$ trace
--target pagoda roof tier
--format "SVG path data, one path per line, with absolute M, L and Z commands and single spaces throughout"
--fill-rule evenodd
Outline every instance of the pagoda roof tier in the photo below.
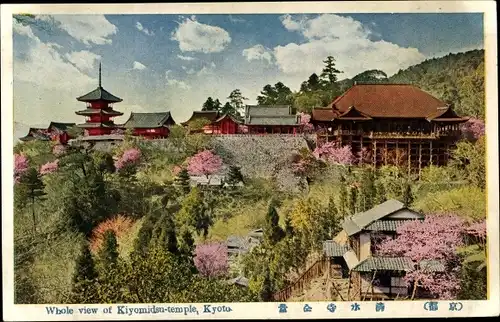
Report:
M 78 101 L 86 102 L 99 101 L 113 102 L 113 103 L 122 101 L 122 99 L 117 97 L 110 93 L 100 86 L 99 87 L 92 91 L 84 95 L 77 98 Z
M 88 123 L 78 124 L 77 127 L 84 128 L 101 128 L 99 127 L 108 128 L 113 128 L 117 127 L 114 123 L 110 122 L 102 122 L 90 123 L 90 122 Z
M 440 116 L 447 111 L 451 111 L 451 107 L 441 100 L 413 85 L 405 84 L 356 84 L 327 106 L 332 109 L 336 118 L 342 118 L 341 115 L 347 112 L 350 108 L 355 107 L 356 112 L 367 118 L 415 118 L 431 120 Z M 454 112 L 452 118 L 460 119 Z
M 136 113 L 132 112 L 129 118 L 123 125 L 126 128 L 157 128 L 175 124 L 175 122 L 172 117 L 170 112 L 162 112 L 140 113 Z
M 87 109 L 75 112 L 78 115 L 84 115 L 82 116 L 91 115 L 99 115 L 101 114 L 113 116 L 120 116 L 124 114 L 121 112 L 116 111 L 112 109 L 97 109 L 87 108 Z

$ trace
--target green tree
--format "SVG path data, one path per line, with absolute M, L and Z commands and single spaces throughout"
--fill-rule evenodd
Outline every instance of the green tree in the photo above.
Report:
M 192 257 L 194 249 L 194 240 L 190 231 L 190 230 L 185 228 L 182 232 L 181 237 L 181 243 L 180 248 L 179 248 L 181 253 L 187 256 Z
M 188 172 L 186 168 L 182 168 L 180 172 L 179 172 L 174 180 L 174 184 L 184 193 L 182 194 L 188 194 L 190 190 L 190 177 Z
M 285 235 L 288 237 L 293 237 L 294 235 L 294 229 L 292 225 L 291 218 L 289 214 L 286 214 L 285 219 L 285 227 L 284 232 L 285 230 Z
M 349 190 L 349 197 L 348 206 L 349 214 L 352 215 L 356 214 L 357 212 L 357 207 L 358 191 L 357 187 L 353 186 L 351 186 Z
M 214 100 L 210 97 L 208 97 L 208 98 L 205 102 L 202 107 L 202 111 L 216 111 L 220 110 L 221 106 L 221 104 L 219 100 L 218 99 Z
M 410 182 L 408 182 L 404 185 L 403 198 L 403 203 L 405 206 L 406 207 L 411 207 L 413 203 L 414 199 L 414 198 L 411 185 Z
M 119 255 L 118 250 L 118 244 L 114 230 L 107 230 L 104 235 L 104 242 L 102 248 L 99 253 L 100 259 L 105 269 L 108 270 L 112 268 L 112 267 L 116 267 Z
M 270 272 L 268 268 L 266 268 L 264 275 L 264 277 L 259 295 L 259 300 L 262 302 L 268 302 L 272 301 L 273 295 L 273 288 L 272 281 L 270 276 Z
M 226 181 L 228 185 L 236 185 L 241 182 L 244 182 L 244 179 L 240 169 L 240 167 L 234 166 L 233 165 L 229 167 L 229 169 Z
M 382 203 L 386 201 L 387 201 L 387 195 L 384 183 L 379 180 L 375 182 L 375 189 L 376 193 L 375 195 L 374 206 Z
M 343 219 L 349 211 L 348 204 L 348 196 L 347 185 L 345 177 L 341 175 L 339 182 L 340 191 L 339 192 L 339 205 L 338 210 L 341 215 Z
M 326 233 L 329 238 L 332 238 L 340 232 L 342 228 L 341 227 L 340 223 L 338 210 L 335 204 L 335 199 L 331 196 L 327 205 L 326 212 L 326 217 L 325 215 L 326 222 L 324 226 L 326 227 Z
M 229 113 L 229 114 L 236 115 L 242 115 L 240 114 L 244 107 L 244 100 L 248 100 L 248 98 L 244 97 L 239 89 L 234 89 L 227 98 L 233 110 L 233 113 Z
M 279 216 L 275 207 L 275 202 L 271 201 L 268 206 L 268 209 L 266 217 L 266 222 L 264 230 L 264 238 L 270 246 L 272 246 L 279 242 L 284 236 L 284 233 L 282 229 L 279 225 Z
M 37 227 L 36 213 L 35 210 L 36 201 L 42 199 L 45 194 L 44 191 L 44 184 L 39 173 L 35 168 L 31 167 L 22 175 L 19 181 L 15 187 L 15 195 L 16 207 L 21 208 L 25 202 L 29 202 L 31 205 L 31 211 L 33 223 L 33 233 L 36 233 Z
M 73 279 L 73 285 L 71 299 L 71 303 L 76 304 L 84 304 L 99 303 L 96 288 L 96 283 L 98 276 L 92 256 L 88 246 L 88 244 L 83 244 L 81 253 L 77 259 Z
M 361 188 L 361 193 L 358 199 L 358 210 L 362 212 L 370 209 L 374 207 L 375 205 L 376 194 L 375 179 L 373 171 L 369 169 L 363 172 Z
M 208 210 L 204 202 L 203 194 L 198 187 L 194 187 L 191 191 L 183 200 L 181 204 L 181 208 L 176 217 L 176 218 L 180 225 L 187 225 L 193 228 L 197 233 L 202 235 L 205 239 L 208 235 L 208 230 L 212 223 L 212 219 Z
M 315 73 L 314 73 L 309 76 L 308 80 L 302 83 L 301 86 L 300 91 L 303 92 L 311 92 L 318 91 L 323 89 L 320 77 Z
M 257 97 L 257 101 L 259 105 L 288 105 L 292 103 L 293 97 L 292 92 L 289 87 L 285 86 L 282 82 L 277 82 L 274 86 L 270 85 L 265 85 L 261 93 L 262 94 Z
M 333 56 L 328 56 L 323 62 L 325 65 L 322 71 L 321 78 L 322 81 L 326 83 L 329 88 L 331 88 L 336 84 L 338 77 L 337 79 L 337 74 L 343 73 L 335 67 L 335 60 Z

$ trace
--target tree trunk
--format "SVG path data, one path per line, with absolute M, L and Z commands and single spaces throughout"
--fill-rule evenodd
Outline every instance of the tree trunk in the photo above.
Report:
M 414 300 L 414 296 L 415 298 L 418 282 L 420 280 L 416 279 L 418 280 L 415 280 L 412 294 L 411 299 L 412 300 Z
M 36 235 L 36 224 L 35 207 L 35 198 L 33 190 L 32 192 L 32 212 L 33 226 L 33 230 Z

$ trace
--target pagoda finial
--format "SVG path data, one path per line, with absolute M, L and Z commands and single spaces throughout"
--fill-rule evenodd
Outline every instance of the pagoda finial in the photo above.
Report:
M 101 84 L 102 86 L 101 81 L 101 61 L 99 64 L 99 87 L 102 87 Z

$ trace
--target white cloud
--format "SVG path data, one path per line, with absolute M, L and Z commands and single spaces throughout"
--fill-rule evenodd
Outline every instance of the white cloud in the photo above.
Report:
M 95 62 L 101 59 L 101 56 L 86 50 L 81 51 L 68 53 L 65 54 L 65 58 L 78 68 L 79 70 L 84 71 L 89 71 L 94 69 Z M 51 44 L 46 44 L 49 45 Z
M 172 72 L 171 70 L 167 70 L 165 73 L 165 76 L 167 83 L 168 86 L 175 87 L 186 90 L 191 88 L 191 86 L 183 81 L 179 80 L 176 79 L 171 76 Z
M 234 17 L 233 15 L 229 15 L 229 20 L 234 23 L 241 23 L 246 22 L 246 20 L 241 18 Z
M 405 48 L 383 40 L 373 41 L 369 39 L 371 31 L 357 21 L 349 17 L 343 17 L 331 14 L 324 14 L 312 19 L 305 18 L 295 19 L 288 15 L 280 17 L 283 24 L 288 30 L 298 31 L 308 40 L 301 44 L 292 43 L 274 48 L 274 54 L 277 64 L 281 71 L 287 74 L 305 77 L 314 72 L 320 72 L 325 58 L 330 55 L 335 57 L 338 69 L 344 71 L 343 77 L 351 77 L 368 69 L 380 69 L 391 75 L 399 70 L 421 62 L 426 58 L 415 48 Z
M 21 35 L 25 36 L 37 42 L 41 42 L 40 41 L 38 37 L 34 35 L 33 31 L 30 26 L 21 24 L 14 19 L 13 22 L 13 31 L 18 34 Z
M 143 70 L 147 68 L 145 65 L 137 61 L 134 61 L 133 65 L 133 69 L 139 70 Z
M 256 60 L 267 60 L 270 64 L 272 61 L 272 51 L 262 45 L 258 44 L 250 48 L 245 49 L 242 51 L 242 55 L 249 61 Z
M 182 52 L 197 52 L 210 53 L 223 51 L 231 41 L 231 37 L 227 31 L 220 27 L 203 24 L 196 21 L 194 15 L 190 18 L 187 18 L 179 24 L 178 28 L 172 33 L 171 39 L 179 42 L 179 47 Z
M 117 33 L 118 28 L 106 19 L 105 15 L 54 15 L 52 16 L 40 16 L 39 19 L 44 20 L 49 20 L 55 22 L 58 27 L 67 32 L 71 36 L 77 40 L 87 45 L 94 44 L 100 45 L 112 43 L 111 36 Z
M 177 55 L 178 58 L 182 60 L 189 61 L 195 60 L 196 59 L 195 57 L 187 56 Z
M 136 28 L 140 31 L 149 36 L 153 36 L 154 34 L 155 33 L 150 30 L 144 27 L 140 22 L 136 22 Z

